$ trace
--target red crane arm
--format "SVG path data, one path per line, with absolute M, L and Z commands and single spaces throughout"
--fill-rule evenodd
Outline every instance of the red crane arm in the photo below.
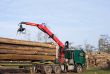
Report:
M 36 26 L 37 27 L 42 31 L 50 36 L 62 49 L 63 50 L 65 46 L 64 45 L 52 32 L 44 25 L 43 24 L 39 24 L 28 22 L 21 22 L 21 24 L 24 24 L 32 26 Z
M 61 50 L 58 56 L 60 57 L 58 59 L 60 63 L 64 63 L 64 53 L 65 45 L 52 33 L 46 26 L 42 24 L 38 24 L 29 22 L 22 22 L 19 24 L 24 24 L 32 26 L 36 26 L 37 27 L 42 31 L 47 34 L 59 45 L 59 49 Z M 23 31 L 24 29 L 23 27 L 22 29 L 22 25 L 20 30 L 19 28 L 19 31 Z

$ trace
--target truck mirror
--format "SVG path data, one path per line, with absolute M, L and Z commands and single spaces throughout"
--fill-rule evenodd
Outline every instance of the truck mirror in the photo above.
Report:
M 68 49 L 69 47 L 69 41 L 66 41 L 65 44 L 65 49 Z

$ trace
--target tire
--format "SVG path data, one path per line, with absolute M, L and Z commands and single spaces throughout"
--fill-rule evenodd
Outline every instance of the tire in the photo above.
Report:
M 43 69 L 42 74 L 51 74 L 52 72 L 52 67 L 50 65 L 47 65 L 43 66 Z
M 34 74 L 38 72 L 36 66 L 33 65 L 32 68 L 32 70 Z
M 83 72 L 87 70 L 87 67 L 85 66 L 83 66 Z
M 54 73 L 57 74 L 61 74 L 61 67 L 59 65 L 55 65 L 53 69 Z
M 81 65 L 77 65 L 76 68 L 76 72 L 78 73 L 80 73 L 84 70 L 83 69 Z

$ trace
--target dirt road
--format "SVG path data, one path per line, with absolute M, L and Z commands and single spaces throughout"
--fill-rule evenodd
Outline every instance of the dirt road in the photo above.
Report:
M 31 74 L 29 70 L 19 69 L 0 69 L 0 74 Z M 74 73 L 61 73 L 64 74 L 76 74 Z M 35 73 L 38 74 L 42 74 L 40 73 Z M 53 72 L 53 74 L 54 74 L 54 73 Z

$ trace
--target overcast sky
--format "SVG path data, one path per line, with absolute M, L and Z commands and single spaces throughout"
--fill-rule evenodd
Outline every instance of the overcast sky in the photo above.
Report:
M 77 45 L 80 44 L 84 44 L 86 41 L 91 44 L 97 46 L 98 39 L 102 34 L 106 34 L 110 35 L 110 0 L 0 0 L 0 37 L 3 37 L 14 38 L 18 39 L 18 36 L 16 36 L 16 32 L 18 25 L 18 23 L 22 21 L 26 21 L 38 23 L 47 23 L 47 24 L 59 39 L 64 42 L 68 40 L 68 41 L 73 42 Z M 32 34 L 36 34 L 38 32 L 34 31 L 37 29 L 34 27 L 28 27 L 32 36 L 35 36 Z M 31 39 L 33 40 L 35 37 Z

